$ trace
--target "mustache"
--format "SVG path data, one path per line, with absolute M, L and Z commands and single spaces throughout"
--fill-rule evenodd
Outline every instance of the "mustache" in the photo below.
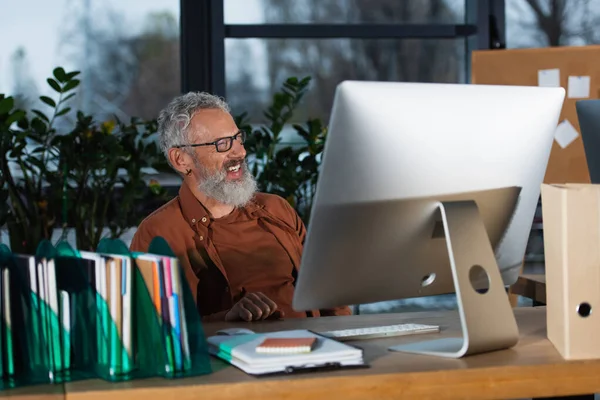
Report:
M 227 169 L 232 166 L 239 164 L 240 164 L 244 167 L 246 165 L 246 161 L 245 158 L 238 158 L 236 159 L 232 159 L 225 162 L 223 166 L 226 170 Z

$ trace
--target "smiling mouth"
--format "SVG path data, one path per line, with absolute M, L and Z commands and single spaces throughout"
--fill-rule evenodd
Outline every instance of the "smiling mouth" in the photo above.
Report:
M 238 163 L 238 164 L 231 166 L 227 168 L 227 171 L 232 172 L 238 172 L 241 167 L 241 163 Z

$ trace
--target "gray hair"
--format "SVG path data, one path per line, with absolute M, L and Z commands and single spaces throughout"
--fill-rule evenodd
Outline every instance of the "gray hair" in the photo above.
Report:
M 188 128 L 193 115 L 198 111 L 204 109 L 220 109 L 229 113 L 230 109 L 229 105 L 220 97 L 204 92 L 190 92 L 173 99 L 160 113 L 158 119 L 159 145 L 161 150 L 169 162 L 168 152 L 173 146 L 186 144 L 188 140 Z

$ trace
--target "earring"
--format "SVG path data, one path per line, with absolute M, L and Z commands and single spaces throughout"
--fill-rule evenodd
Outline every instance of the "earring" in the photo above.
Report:
M 187 169 L 186 172 L 186 174 L 187 176 L 191 175 L 192 171 L 191 169 Z

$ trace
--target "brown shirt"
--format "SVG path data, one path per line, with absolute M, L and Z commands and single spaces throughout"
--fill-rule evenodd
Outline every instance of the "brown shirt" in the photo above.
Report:
M 132 251 L 146 252 L 150 243 L 155 236 L 163 236 L 179 259 L 203 320 L 223 320 L 228 310 L 247 292 L 261 291 L 274 301 L 284 312 L 286 317 L 298 317 L 326 315 L 351 315 L 349 307 L 342 307 L 329 310 L 314 310 L 307 313 L 294 311 L 291 306 L 295 279 L 299 267 L 306 230 L 302 221 L 294 210 L 285 200 L 278 196 L 260 193 L 246 206 L 220 219 L 213 219 L 187 186 L 183 183 L 178 196 L 151 214 L 140 224 L 130 246 Z

